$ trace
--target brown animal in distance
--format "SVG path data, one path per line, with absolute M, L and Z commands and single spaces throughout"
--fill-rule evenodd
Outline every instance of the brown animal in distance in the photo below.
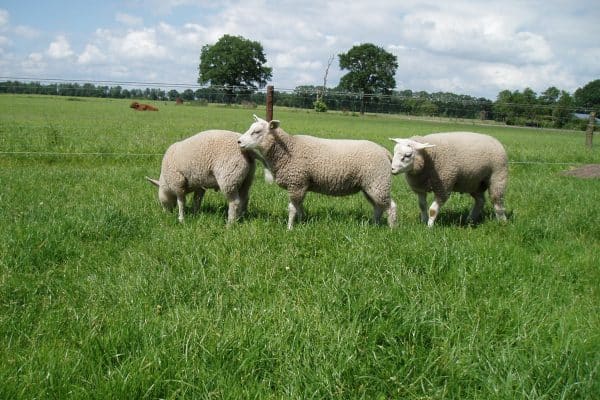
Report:
M 158 108 L 155 107 L 151 105 L 145 104 L 140 103 L 136 101 L 135 101 L 130 104 L 130 108 L 132 108 L 138 111 L 158 111 Z

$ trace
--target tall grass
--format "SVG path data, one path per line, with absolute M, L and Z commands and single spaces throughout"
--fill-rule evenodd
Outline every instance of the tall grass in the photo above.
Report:
M 256 109 L 159 105 L 159 113 L 133 112 L 125 101 L 90 99 L 82 101 L 34 96 L 0 96 L 0 226 L 0 398 L 171 398 L 339 398 L 594 399 L 600 392 L 600 279 L 598 250 L 600 239 L 599 180 L 581 180 L 559 174 L 577 163 L 600 163 L 600 152 L 584 148 L 581 134 L 439 122 L 413 121 L 396 116 L 355 116 L 275 109 L 276 116 L 289 133 L 308 133 L 324 137 L 367 138 L 392 149 L 388 138 L 448 130 L 469 130 L 492 134 L 505 144 L 511 161 L 535 161 L 549 164 L 511 164 L 507 208 L 510 220 L 505 226 L 494 221 L 489 204 L 484 222 L 474 227 L 462 223 L 472 203 L 468 196 L 453 195 L 431 231 L 419 223 L 416 196 L 410 193 L 402 177 L 395 177 L 393 195 L 399 205 L 399 227 L 394 230 L 370 224 L 371 208 L 362 196 L 335 198 L 309 193 L 306 202 L 308 217 L 292 231 L 286 231 L 286 191 L 263 182 L 259 173 L 251 192 L 249 215 L 233 228 L 225 228 L 226 204 L 220 193 L 208 192 L 200 213 L 179 224 L 175 215 L 160 210 L 154 189 L 142 177 L 159 175 L 161 155 L 169 144 L 204 129 L 218 128 L 245 132 Z M 65 155 L 57 153 L 111 153 L 102 155 Z M 17 154 L 13 152 L 50 152 L 44 155 Z

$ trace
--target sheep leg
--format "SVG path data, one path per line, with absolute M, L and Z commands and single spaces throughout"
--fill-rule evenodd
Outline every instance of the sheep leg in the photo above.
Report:
M 379 224 L 381 219 L 381 217 L 384 211 L 389 206 L 385 205 L 379 204 L 375 201 L 374 197 L 370 195 L 367 191 L 363 191 L 363 193 L 365 197 L 373 207 L 373 221 L 375 224 Z
M 495 213 L 498 220 L 503 222 L 506 221 L 506 217 L 503 202 L 503 198 L 505 191 L 507 183 L 508 175 L 508 169 L 503 169 L 493 174 L 490 179 L 490 185 L 488 190 L 491 201 L 494 207 Z
M 421 216 L 421 220 L 423 223 L 427 223 L 428 221 L 427 206 L 427 193 L 417 193 L 418 197 L 418 202 Z
M 184 221 L 185 199 L 186 201 L 185 194 L 179 194 L 177 195 L 178 215 L 178 219 L 180 223 L 183 223 Z
M 483 191 L 478 193 L 471 193 L 471 195 L 474 199 L 474 204 L 471 210 L 469 215 L 468 220 L 472 222 L 476 222 L 479 218 L 483 209 L 484 203 L 484 195 Z
M 496 197 L 498 198 L 493 198 L 492 201 L 497 219 L 503 222 L 507 220 L 505 213 L 505 211 L 502 198 L 500 197 Z
M 427 224 L 429 228 L 433 227 L 435 221 L 439 213 L 440 208 L 442 207 L 445 202 L 445 200 L 440 198 L 441 197 L 436 196 L 435 199 L 431 205 L 429 209 L 429 216 Z
M 229 207 L 228 208 L 228 216 L 227 225 L 229 226 L 237 220 L 242 203 L 242 201 L 237 191 L 233 193 L 227 195 Z
M 194 192 L 193 205 L 193 213 L 198 213 L 199 210 L 205 193 L 205 189 L 201 188 Z
M 245 180 L 243 182 L 239 190 L 239 194 L 241 201 L 241 209 L 240 213 L 242 214 L 246 213 L 248 205 L 249 199 L 249 194 L 250 190 L 254 177 L 254 165 L 253 165 Z
M 375 224 L 380 224 L 381 217 L 387 209 L 388 215 L 388 225 L 392 228 L 396 226 L 397 214 L 397 207 L 395 202 L 389 198 L 389 192 L 387 196 L 380 193 L 380 187 L 378 187 L 374 190 L 367 189 L 363 191 L 363 193 L 372 206 L 374 211 L 374 215 L 373 219 Z
M 246 213 L 247 211 L 249 200 L 249 193 L 242 193 L 240 190 L 240 216 Z
M 289 193 L 289 199 L 290 201 L 288 205 L 288 230 L 291 230 L 293 227 L 295 219 L 302 220 L 304 213 L 302 205 L 305 194 L 305 191 L 293 191 Z
M 390 205 L 388 209 L 388 224 L 390 228 L 393 228 L 397 226 L 397 207 L 396 203 L 392 200 L 391 199 L 390 204 Z

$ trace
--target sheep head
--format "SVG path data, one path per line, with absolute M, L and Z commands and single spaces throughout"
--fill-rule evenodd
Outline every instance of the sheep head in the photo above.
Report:
M 436 146 L 428 143 L 421 143 L 411 139 L 390 138 L 390 140 L 394 141 L 396 144 L 394 148 L 392 163 L 392 174 L 397 174 L 407 172 L 412 170 L 418 152 L 430 147 L 434 147 Z
M 255 122 L 250 127 L 238 140 L 238 143 L 242 149 L 257 149 L 266 137 L 279 127 L 280 123 L 277 119 L 269 122 L 254 115 Z

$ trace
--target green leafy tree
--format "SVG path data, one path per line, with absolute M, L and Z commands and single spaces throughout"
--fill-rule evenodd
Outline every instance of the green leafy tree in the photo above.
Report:
M 589 108 L 595 109 L 596 111 L 600 111 L 600 79 L 598 79 L 588 83 L 583 87 L 577 89 L 574 93 L 574 98 L 575 102 L 578 107 Z
M 175 101 L 180 95 L 178 91 L 174 89 L 171 89 L 167 94 L 169 100 L 171 101 Z
M 496 121 L 502 121 L 508 124 L 514 124 L 514 110 L 512 106 L 512 101 L 513 96 L 510 90 L 503 90 L 498 94 L 496 102 L 494 104 L 493 109 Z
M 338 54 L 340 69 L 350 71 L 340 79 L 339 87 L 350 92 L 359 92 L 363 93 L 363 97 L 361 107 L 361 114 L 364 113 L 364 104 L 366 99 L 369 95 L 379 93 L 388 94 L 396 87 L 396 82 L 394 76 L 398 67 L 397 58 L 396 56 L 373 44 L 367 43 L 352 47 L 347 53 Z
M 182 99 L 188 101 L 193 101 L 195 98 L 194 91 L 190 89 L 185 89 L 181 95 Z
M 109 97 L 114 98 L 119 98 L 123 97 L 122 94 L 122 87 L 120 86 L 114 86 L 109 89 Z
M 573 118 L 572 108 L 573 106 L 573 98 L 569 93 L 565 91 L 561 91 L 560 96 L 557 100 L 553 108 L 552 112 L 552 116 L 554 120 L 553 126 L 556 128 L 562 128 L 566 126 Z
M 561 95 L 561 91 L 557 88 L 553 86 L 551 87 L 550 87 L 540 95 L 538 99 L 541 104 L 546 105 L 551 105 L 555 104 Z
M 263 88 L 272 76 L 272 68 L 265 66 L 266 60 L 262 45 L 258 42 L 246 39 L 241 36 L 224 35 L 213 45 L 202 46 L 200 58 L 198 83 L 203 84 L 209 83 L 214 86 L 224 86 L 227 95 L 225 100 L 229 103 L 236 91 L 246 92 L 254 90 L 258 87 Z
M 520 108 L 521 112 L 521 116 L 525 117 L 527 125 L 534 125 L 534 121 L 536 120 L 536 116 L 539 110 L 540 109 L 536 107 L 537 103 L 537 94 L 530 88 L 525 88 L 521 96 L 517 98 L 519 102 L 524 105 Z

